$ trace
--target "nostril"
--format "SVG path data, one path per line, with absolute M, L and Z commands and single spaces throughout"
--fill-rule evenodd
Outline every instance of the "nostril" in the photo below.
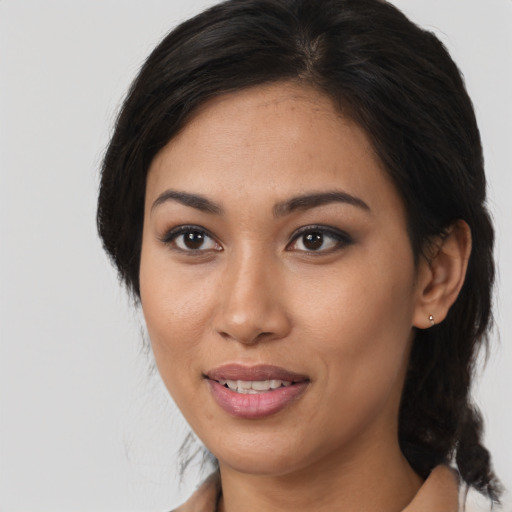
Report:
M 224 287 L 219 291 L 218 302 L 218 308 L 213 318 L 213 326 L 216 332 L 224 339 L 237 341 L 244 344 L 252 344 L 273 339 L 282 338 L 288 334 L 291 323 L 287 315 L 285 308 L 279 299 L 278 291 L 265 286 L 259 274 L 259 281 L 255 278 L 256 273 L 252 273 L 250 280 L 245 274 L 245 279 L 228 276 Z

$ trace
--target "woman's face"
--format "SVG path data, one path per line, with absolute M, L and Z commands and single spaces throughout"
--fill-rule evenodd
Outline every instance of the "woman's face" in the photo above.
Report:
M 148 174 L 140 274 L 141 301 L 157 365 L 162 379 L 194 431 L 225 467 L 248 473 L 274 475 L 303 470 L 332 459 L 349 461 L 374 455 L 389 443 L 396 444 L 398 407 L 413 333 L 413 316 L 419 307 L 415 265 L 407 233 L 403 203 L 371 148 L 365 133 L 355 124 L 339 115 L 328 98 L 312 90 L 287 83 L 251 88 L 209 101 L 155 158 Z

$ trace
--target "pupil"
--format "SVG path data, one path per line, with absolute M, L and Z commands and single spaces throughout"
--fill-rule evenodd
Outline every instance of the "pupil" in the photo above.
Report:
M 320 248 L 323 244 L 323 236 L 321 233 L 315 232 L 317 233 L 310 233 L 304 236 L 303 241 L 305 247 L 310 250 L 315 250 Z
M 192 249 L 199 249 L 202 245 L 204 241 L 204 237 L 202 233 L 196 231 L 192 232 L 191 232 L 184 235 L 184 242 L 187 248 Z

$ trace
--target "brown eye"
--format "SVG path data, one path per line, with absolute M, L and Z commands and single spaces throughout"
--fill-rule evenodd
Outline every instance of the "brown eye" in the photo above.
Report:
M 297 233 L 287 249 L 300 252 L 314 253 L 315 252 L 320 254 L 333 252 L 346 246 L 353 242 L 352 238 L 346 233 L 334 228 L 318 226 L 311 226 L 302 229 Z
M 182 235 L 183 245 L 187 248 L 191 250 L 197 250 L 201 248 L 205 241 L 206 236 L 202 233 L 197 231 L 193 231 Z
M 209 251 L 218 251 L 222 250 L 221 246 L 206 232 L 191 226 L 181 226 L 170 231 L 162 240 L 166 245 L 183 252 L 197 253 Z
M 303 235 L 302 245 L 308 250 L 316 251 L 322 247 L 324 240 L 323 234 L 318 232 L 314 232 Z

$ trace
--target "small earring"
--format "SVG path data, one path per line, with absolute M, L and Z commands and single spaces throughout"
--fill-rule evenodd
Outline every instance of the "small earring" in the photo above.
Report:
M 429 320 L 430 324 L 431 327 L 435 325 L 435 322 L 434 317 L 431 313 L 429 316 Z

